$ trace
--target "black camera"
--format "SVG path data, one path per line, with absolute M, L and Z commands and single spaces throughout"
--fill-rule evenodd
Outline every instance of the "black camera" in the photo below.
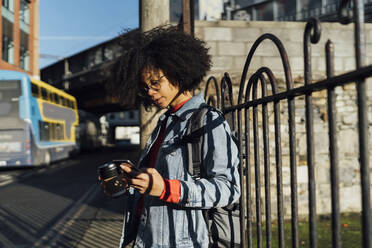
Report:
M 125 172 L 121 169 L 120 164 L 125 163 L 130 164 L 132 168 L 135 168 L 131 162 L 132 161 L 126 160 L 114 160 L 112 161 L 104 164 L 98 167 L 98 174 L 100 175 L 102 183 L 104 184 L 105 193 L 109 195 L 110 197 L 115 198 L 119 197 L 120 196 L 126 192 L 126 189 L 124 184 L 122 180 L 123 177 Z

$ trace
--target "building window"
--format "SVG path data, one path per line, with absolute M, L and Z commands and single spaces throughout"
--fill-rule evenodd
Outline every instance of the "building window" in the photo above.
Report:
M 12 40 L 11 37 L 9 37 L 5 35 L 3 35 L 2 38 L 2 60 L 3 60 L 9 63 L 14 64 L 14 45 Z
M 14 52 L 13 33 L 13 27 L 12 23 L 7 20 L 6 18 L 2 18 L 2 33 L 3 31 L 2 38 L 2 60 L 3 60 L 9 63 L 14 64 Z
M 29 35 L 21 30 L 20 35 L 20 68 L 24 70 L 29 71 L 30 68 L 29 67 L 30 62 L 28 44 Z
M 87 57 L 87 63 L 88 67 L 92 67 L 99 64 L 103 62 L 103 53 L 102 48 L 98 48 L 88 52 Z
M 182 15 L 182 1 L 170 1 L 169 5 L 170 9 L 170 21 L 173 22 L 179 22 Z M 194 19 L 196 20 L 200 20 L 199 15 L 199 2 L 198 0 L 194 0 Z
M 29 33 L 30 15 L 29 7 L 29 3 L 25 0 L 20 0 L 20 6 L 19 13 L 20 23 L 19 21 L 20 29 L 23 31 L 27 33 Z
M 14 0 L 2 0 L 2 6 L 8 10 L 12 12 L 14 12 Z
M 20 68 L 26 71 L 29 71 L 30 70 L 29 63 L 29 51 L 28 49 L 21 46 L 20 49 Z
M 274 19 L 273 10 L 273 3 L 271 2 L 266 2 L 268 3 L 261 4 L 256 6 L 255 11 L 256 9 L 256 20 L 263 21 L 271 21 Z
M 2 6 L 8 9 L 9 7 L 9 0 L 2 0 Z
M 6 19 L 7 20 L 12 23 L 14 23 L 14 7 L 13 0 L 2 0 L 2 7 L 3 5 L 1 12 L 2 20 Z
M 24 22 L 25 24 L 29 25 L 30 21 L 29 4 L 27 1 L 23 0 L 21 0 L 20 3 L 20 8 L 19 12 L 20 16 L 20 21 Z
M 107 46 L 103 48 L 104 58 L 105 62 L 107 60 L 112 60 L 114 57 L 114 52 L 112 48 L 114 47 L 112 46 Z

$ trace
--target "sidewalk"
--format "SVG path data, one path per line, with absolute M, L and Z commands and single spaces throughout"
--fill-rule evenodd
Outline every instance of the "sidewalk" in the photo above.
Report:
M 42 243 L 34 247 L 51 248 L 115 248 L 119 247 L 122 229 L 123 221 L 124 198 L 111 199 L 104 195 L 98 184 L 91 186 L 91 190 L 84 195 L 81 203 L 77 203 L 77 206 L 63 217 L 59 224 L 54 226 L 46 239 L 46 244 Z M 136 157 L 140 150 L 130 150 L 121 155 L 136 163 Z
M 123 211 L 124 203 L 123 198 L 113 199 L 106 198 L 100 188 L 98 185 L 92 185 L 91 190 L 88 191 L 82 202 L 78 202 L 62 217 L 60 221 L 49 230 L 33 247 L 52 248 L 115 248 L 119 247 L 123 221 Z
M 71 247 L 82 248 L 91 248 L 95 247 L 100 248 L 115 248 L 119 247 L 120 240 L 123 222 L 123 213 L 124 203 L 123 198 L 115 199 L 109 199 L 105 197 L 99 187 L 95 193 L 93 200 L 90 204 L 84 204 L 80 212 L 75 218 L 70 220 L 72 224 L 68 231 L 69 236 L 73 236 L 85 227 L 87 227 L 83 236 Z

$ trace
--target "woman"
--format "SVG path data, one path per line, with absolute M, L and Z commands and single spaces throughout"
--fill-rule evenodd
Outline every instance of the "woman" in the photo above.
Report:
M 125 92 L 134 88 L 139 92 L 143 103 L 147 107 L 153 105 L 163 109 L 168 109 L 166 113 L 161 116 L 141 155 L 139 162 L 140 173 L 132 171 L 130 166 L 126 164 L 121 165 L 122 169 L 135 177 L 123 181 L 131 188 L 127 197 L 123 234 L 121 241 L 121 248 L 133 242 L 134 247 L 209 247 L 208 229 L 202 214 L 202 209 L 226 206 L 238 200 L 240 193 L 238 166 L 239 161 L 237 148 L 232 140 L 229 127 L 226 121 L 216 127 L 210 125 L 213 121 L 221 117 L 221 112 L 209 110 L 203 123 L 207 126 L 207 131 L 204 135 L 203 154 L 203 164 L 205 175 L 202 179 L 194 179 L 187 171 L 188 157 L 186 146 L 179 141 L 184 136 L 189 119 L 193 112 L 206 104 L 201 94 L 193 96 L 192 91 L 198 87 L 206 73 L 210 68 L 210 57 L 204 42 L 183 33 L 172 27 L 161 27 L 145 33 L 136 33 L 130 37 L 126 37 L 122 43 L 127 52 L 120 64 L 119 81 L 121 97 L 125 99 Z

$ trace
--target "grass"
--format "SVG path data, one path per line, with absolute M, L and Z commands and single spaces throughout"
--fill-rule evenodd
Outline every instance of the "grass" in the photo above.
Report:
M 340 221 L 341 225 L 341 237 L 342 247 L 347 248 L 358 248 L 362 247 L 362 238 L 361 215 L 357 213 L 342 214 Z M 332 248 L 332 221 L 330 216 L 319 216 L 317 220 L 317 240 L 319 248 Z M 310 247 L 309 234 L 309 221 L 299 221 L 299 247 Z M 285 247 L 292 247 L 291 222 L 287 220 L 284 224 Z M 272 247 L 274 248 L 279 247 L 278 242 L 278 228 L 277 223 L 272 223 Z M 256 223 L 252 223 L 252 239 L 253 247 L 257 247 L 257 232 Z M 265 224 L 263 221 L 262 229 L 263 247 L 266 247 L 266 231 Z

